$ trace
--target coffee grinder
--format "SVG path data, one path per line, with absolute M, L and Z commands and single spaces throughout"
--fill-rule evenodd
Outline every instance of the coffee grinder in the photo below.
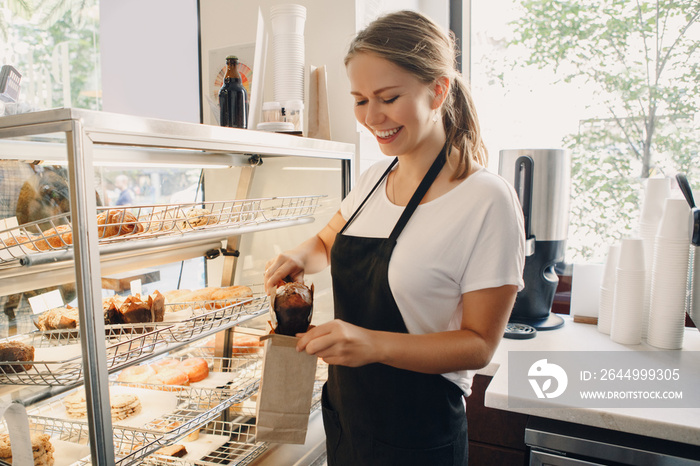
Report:
M 565 321 L 559 316 L 550 312 L 558 282 L 555 265 L 564 260 L 568 226 L 570 194 L 571 159 L 566 151 L 559 149 L 514 149 L 500 151 L 499 174 L 512 184 L 522 205 L 525 223 L 526 245 L 526 258 L 523 277 L 525 285 L 524 289 L 519 292 L 509 320 L 513 324 L 525 324 L 539 330 L 552 330 L 562 327 Z

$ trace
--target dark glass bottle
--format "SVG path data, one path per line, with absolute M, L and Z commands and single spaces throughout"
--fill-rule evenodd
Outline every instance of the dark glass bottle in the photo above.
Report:
M 238 59 L 235 55 L 226 57 L 227 69 L 224 79 L 224 82 L 219 92 L 220 114 L 220 126 L 240 128 L 247 128 L 247 93 L 242 83 L 240 75 L 238 71 Z

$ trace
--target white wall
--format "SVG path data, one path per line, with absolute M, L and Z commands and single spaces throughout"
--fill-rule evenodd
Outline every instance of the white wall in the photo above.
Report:
M 190 122 L 199 122 L 199 65 L 197 32 L 198 28 L 196 0 L 100 0 L 100 38 L 103 108 L 104 111 Z
M 204 123 L 213 123 L 206 97 L 208 83 L 203 81 L 201 97 L 199 93 L 199 53 L 197 39 L 197 0 L 100 0 L 103 97 L 104 110 L 114 112 L 194 122 L 200 122 L 199 98 L 204 102 Z M 343 61 L 346 50 L 355 33 L 380 14 L 399 9 L 412 9 L 424 12 L 447 29 L 449 25 L 449 2 L 444 0 L 254 0 L 246 2 L 230 0 L 200 0 L 201 52 L 203 80 L 209 79 L 209 50 L 254 42 L 256 37 L 258 8 L 262 11 L 269 35 L 271 27 L 268 20 L 270 7 L 277 4 L 296 3 L 306 7 L 305 48 L 307 65 L 327 66 L 332 140 L 357 144 L 357 173 L 361 172 L 383 156 L 371 134 L 361 130 L 354 117 L 352 99 Z M 271 46 L 268 46 L 267 61 L 262 100 L 272 100 L 273 67 Z
M 246 2 L 223 0 L 200 0 L 201 17 L 202 59 L 204 72 L 209 69 L 209 50 L 240 44 L 253 43 L 256 36 L 258 8 L 261 10 L 266 22 L 269 39 L 263 100 L 272 100 L 273 67 L 272 62 L 271 37 L 269 19 L 270 7 L 277 4 L 295 3 L 307 7 L 307 16 L 305 26 L 305 52 L 306 64 L 316 66 L 327 65 L 332 140 L 355 144 L 356 135 L 351 97 L 343 63 L 343 57 L 349 43 L 355 32 L 355 21 L 354 0 L 258 0 Z M 205 114 L 210 110 L 206 108 Z

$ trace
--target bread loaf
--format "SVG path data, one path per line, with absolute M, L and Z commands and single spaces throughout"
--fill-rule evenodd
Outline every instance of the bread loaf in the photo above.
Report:
M 23 343 L 19 341 L 7 341 L 0 344 L 0 362 L 13 361 L 34 361 L 34 347 Z M 31 364 L 19 364 L 7 365 L 0 365 L 0 370 L 4 371 L 4 373 L 17 373 L 27 371 L 34 366 Z
M 232 286 L 230 287 L 221 288 L 214 290 L 211 294 L 211 299 L 219 301 L 237 301 L 253 297 L 253 294 L 251 288 L 244 286 Z
M 126 210 L 118 209 L 114 210 L 110 210 L 100 213 L 97 217 L 99 239 L 117 236 L 123 236 L 129 234 L 134 234 L 143 232 L 144 228 L 135 216 Z

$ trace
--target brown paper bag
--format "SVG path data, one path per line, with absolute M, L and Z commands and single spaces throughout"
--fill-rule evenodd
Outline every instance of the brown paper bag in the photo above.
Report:
M 305 443 L 313 391 L 317 358 L 304 352 L 297 352 L 295 347 L 299 338 L 282 335 L 270 335 L 260 338 L 265 340 L 265 349 L 256 415 L 257 441 L 280 443 L 299 444 Z

